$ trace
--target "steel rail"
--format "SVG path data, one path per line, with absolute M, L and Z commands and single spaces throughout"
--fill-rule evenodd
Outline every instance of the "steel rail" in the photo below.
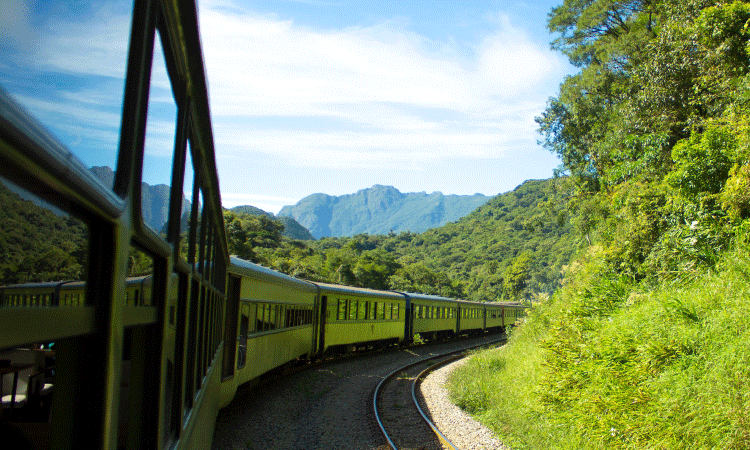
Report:
M 490 345 L 507 340 L 505 336 L 499 339 L 471 346 L 461 349 L 436 355 L 432 355 L 400 367 L 389 374 L 380 381 L 376 387 L 373 396 L 373 409 L 375 418 L 378 425 L 389 446 L 393 450 L 399 450 L 386 430 L 379 413 L 378 402 L 383 386 L 397 374 L 404 370 L 418 365 L 430 360 L 444 357 L 460 353 L 462 354 L 447 359 L 452 361 L 461 358 L 466 351 L 483 346 Z M 446 443 L 454 450 L 458 450 L 437 428 L 427 417 L 419 406 L 415 399 L 415 403 L 420 414 L 427 424 L 441 441 Z M 414 399 L 414 385 L 412 385 L 412 395 Z M 439 363 L 438 367 L 443 363 Z
M 412 399 L 417 410 L 425 422 L 432 430 L 439 440 L 451 450 L 459 450 L 439 429 L 423 410 L 417 397 L 416 393 L 418 385 L 421 384 L 421 380 L 428 374 L 435 370 L 463 357 L 465 355 L 456 355 L 445 359 L 425 369 L 417 375 L 412 384 Z

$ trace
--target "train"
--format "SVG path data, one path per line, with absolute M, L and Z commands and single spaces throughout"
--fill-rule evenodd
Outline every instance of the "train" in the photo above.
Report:
M 219 407 L 227 406 L 232 400 L 239 386 L 258 381 L 264 376 L 287 366 L 359 351 L 449 339 L 455 336 L 492 332 L 502 332 L 523 316 L 525 307 L 517 302 L 476 302 L 416 293 L 377 290 L 298 279 L 247 261 L 231 256 L 228 268 L 228 293 L 224 310 L 223 361 Z M 0 308 L 79 307 L 85 304 L 85 284 L 79 281 L 64 281 L 0 286 Z M 152 276 L 128 277 L 125 298 L 126 306 L 147 307 L 152 303 Z M 23 394 L 20 404 L 28 398 Z
M 219 409 L 230 402 L 239 387 L 292 363 L 369 348 L 409 344 L 413 340 L 437 340 L 460 334 L 501 330 L 524 313 L 520 305 L 469 302 L 419 294 L 368 290 L 296 279 L 230 256 L 222 209 L 211 116 L 195 0 L 132 0 L 122 98 L 96 97 L 95 102 L 122 109 L 116 145 L 103 144 L 99 151 L 115 155 L 112 179 L 107 185 L 22 104 L 28 96 L 14 96 L 0 85 L 0 190 L 18 195 L 14 208 L 24 211 L 32 203 L 50 213 L 21 215 L 2 224 L 3 238 L 12 234 L 21 248 L 25 238 L 15 230 L 29 230 L 45 217 L 61 217 L 83 230 L 82 262 L 52 269 L 77 274 L 76 281 L 17 284 L 0 288 L 0 373 L 4 406 L 0 412 L 0 434 L 8 448 L 70 450 L 209 449 Z M 156 168 L 169 170 L 167 221 L 161 230 L 152 229 L 143 206 L 144 173 Z M 146 153 L 150 106 L 158 108 L 170 100 L 176 112 L 171 136 L 159 135 L 157 160 Z M 55 12 L 78 12 L 90 20 L 100 19 L 77 7 L 28 10 L 49 12 L 43 23 L 56 23 Z M 20 265 L 31 274 L 37 262 L 53 266 L 68 263 L 46 260 L 60 254 L 52 251 Z M 167 81 L 151 79 L 156 60 L 163 61 Z M 19 254 L 4 254 L 0 274 L 4 272 Z M 102 24 L 59 28 L 77 34 Z M 72 83 L 50 75 L 46 81 L 60 88 Z M 8 65 L 3 82 L 12 84 L 14 65 Z M 134 265 L 153 269 L 130 278 Z M 172 95 L 149 95 L 166 84 Z M 45 36 L 36 37 L 43 48 Z

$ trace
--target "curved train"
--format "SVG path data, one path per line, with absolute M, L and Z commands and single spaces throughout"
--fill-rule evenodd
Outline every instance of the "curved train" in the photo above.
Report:
M 427 340 L 505 327 L 523 312 L 519 306 L 467 302 L 425 295 L 376 291 L 303 281 L 230 257 L 222 211 L 208 94 L 199 33 L 197 9 L 193 0 L 133 0 L 118 142 L 115 149 L 101 148 L 117 155 L 112 185 L 105 185 L 19 103 L 0 86 L 0 185 L 24 198 L 13 204 L 22 210 L 29 200 L 85 230 L 84 260 L 70 270 L 84 269 L 79 281 L 5 286 L 0 295 L 0 369 L 3 399 L 0 427 L 4 445 L 21 449 L 202 449 L 211 447 L 214 425 L 219 409 L 230 401 L 239 386 L 291 361 L 366 347 L 408 343 L 415 335 Z M 171 157 L 168 218 L 161 234 L 149 227 L 142 203 L 143 173 L 159 164 L 144 156 L 154 57 L 163 59 L 176 113 L 172 141 L 158 139 L 159 153 Z M 153 269 L 149 276 L 127 278 L 131 265 L 145 259 Z M 13 231 L 18 223 L 3 223 L 2 232 Z M 15 254 L 0 262 L 1 276 Z M 31 215 L 28 227 L 42 215 Z
M 524 307 L 516 302 L 493 303 L 473 302 L 431 295 L 377 290 L 301 280 L 234 257 L 230 257 L 226 303 L 222 312 L 225 326 L 222 334 L 223 348 L 220 407 L 226 406 L 233 398 L 237 388 L 287 364 L 371 348 L 383 348 L 393 345 L 412 344 L 415 338 L 422 342 L 447 339 L 457 335 L 504 331 L 523 315 Z M 79 281 L 66 281 L 0 286 L 0 308 L 39 307 L 79 307 L 85 305 L 85 284 Z M 149 276 L 128 278 L 125 299 L 126 306 L 143 307 L 151 306 L 153 278 Z

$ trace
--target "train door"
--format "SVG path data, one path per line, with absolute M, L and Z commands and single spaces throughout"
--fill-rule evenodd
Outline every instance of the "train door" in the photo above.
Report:
M 222 367 L 222 380 L 230 378 L 234 375 L 235 365 L 234 363 L 238 340 L 237 328 L 241 282 L 240 277 L 230 275 L 228 278 L 226 311 L 224 337 L 224 349 Z
M 325 327 L 326 319 L 328 315 L 327 302 L 327 296 L 323 294 L 320 298 L 320 309 L 319 307 L 320 314 L 319 339 L 319 346 L 316 353 L 322 353 L 325 349 Z
M 413 326 L 414 320 L 412 310 L 413 309 L 411 301 L 411 297 L 405 296 L 406 301 L 405 308 L 405 330 L 404 337 L 405 341 L 409 343 L 413 341 Z
M 239 335 L 237 339 L 237 369 L 241 369 L 245 367 L 247 355 L 247 342 L 249 329 L 250 307 L 249 303 L 242 303 L 240 310 L 241 311 L 240 318 L 240 326 Z

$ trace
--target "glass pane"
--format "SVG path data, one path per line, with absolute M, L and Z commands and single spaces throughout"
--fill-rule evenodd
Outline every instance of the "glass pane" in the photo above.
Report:
M 21 189 L 4 178 L 0 178 L 0 285 L 60 281 L 75 281 L 84 279 L 88 248 L 88 228 L 83 222 L 52 206 L 25 190 Z M 79 296 L 74 303 L 82 303 L 80 296 L 83 290 L 82 284 L 75 292 Z M 71 296 L 70 305 L 74 302 Z
M 191 200 L 193 196 L 194 174 L 192 157 L 187 149 L 183 187 L 184 202 L 183 200 L 180 230 L 181 239 L 185 242 L 187 241 L 187 235 L 186 235 L 190 222 L 191 204 L 192 204 Z M 184 252 L 188 252 L 186 248 Z
M 142 212 L 144 222 L 155 231 L 166 234 L 164 228 L 168 218 L 171 176 L 177 118 L 177 108 L 174 99 L 158 32 L 155 41 L 148 109 L 142 181 Z
M 356 318 L 358 307 L 358 301 L 353 299 L 350 303 L 349 316 L 349 320 L 356 320 Z
M 111 188 L 118 144 L 132 4 L 127 2 L 43 2 L 9 1 L 3 2 L 0 32 L 0 52 L 3 56 L 0 66 L 0 84 L 88 167 L 97 167 L 95 174 Z
M 65 406 L 67 391 L 60 387 L 55 368 L 67 367 L 71 364 L 70 352 L 59 352 L 70 348 L 71 336 L 84 331 L 86 324 L 72 323 L 67 327 L 48 329 L 39 318 L 57 318 L 61 314 L 68 317 L 86 305 L 85 282 L 89 241 L 88 225 L 3 178 L 0 178 L 0 307 L 10 313 L 12 308 L 26 308 L 35 310 L 11 320 L 6 319 L 1 327 L 5 336 L 12 336 L 13 342 L 0 338 L 0 359 L 4 364 L 3 410 L 0 416 L 0 423 L 3 427 L 2 448 L 14 448 L 14 442 L 29 441 L 23 448 L 49 448 L 50 437 L 50 424 L 63 416 L 50 413 Z M 18 381 L 15 392 L 12 385 L 14 374 Z M 54 388 L 63 395 L 52 396 Z

